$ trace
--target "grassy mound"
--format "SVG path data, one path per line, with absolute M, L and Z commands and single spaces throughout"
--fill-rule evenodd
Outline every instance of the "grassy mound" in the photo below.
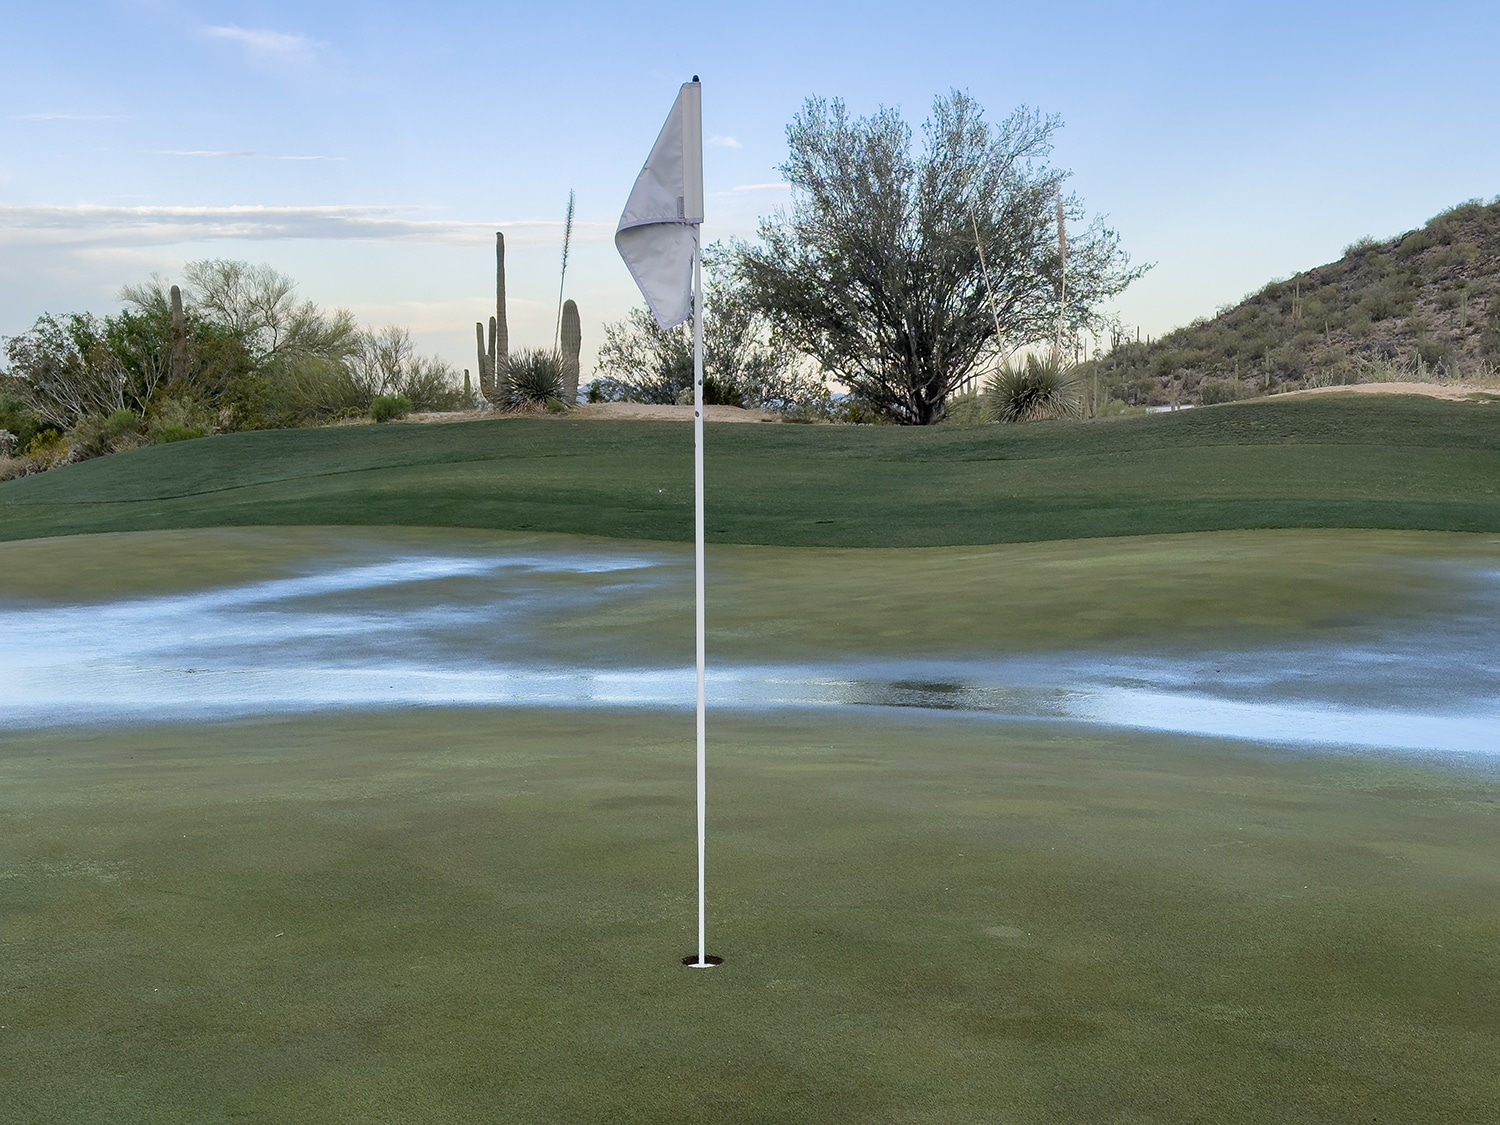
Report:
M 709 531 L 712 541 L 768 545 L 899 546 L 1008 542 L 1250 528 L 1381 528 L 1500 531 L 1500 418 L 1485 404 L 1442 402 L 1414 397 L 1329 395 L 1094 423 L 942 428 L 752 426 L 714 427 L 707 438 Z M 681 424 L 523 419 L 501 422 L 258 432 L 163 446 L 93 461 L 0 485 L 0 540 L 116 530 L 247 525 L 417 525 L 548 531 L 667 541 L 691 539 L 692 433 Z

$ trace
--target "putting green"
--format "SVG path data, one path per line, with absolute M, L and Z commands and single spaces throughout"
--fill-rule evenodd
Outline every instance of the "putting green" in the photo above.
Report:
M 6 735 L 0 757 L 5 1015 L 0 1048 L 11 1121 L 1048 1122 L 1484 1121 L 1499 1109 L 1500 840 L 1493 780 L 1381 762 L 1006 723 L 797 716 L 716 718 L 713 728 L 710 945 L 728 964 L 705 974 L 677 965 L 695 944 L 690 715 L 449 711 L 127 731 Z
M 1384 758 L 1299 754 L 1200 740 L 854 709 L 712 717 L 710 947 L 729 961 L 707 974 L 680 968 L 695 933 L 691 715 L 649 712 L 429 710 L 156 728 L 0 732 L 0 1071 L 9 1118 L 33 1122 L 376 1121 L 904 1122 L 1487 1121 L 1500 1115 L 1499 779 Z M 1495 536 L 1286 530 L 893 551 L 714 546 L 711 652 L 738 660 L 1042 649 L 1188 638 L 1233 643 L 1311 635 L 1327 639 L 1363 616 L 1421 614 L 1448 597 L 1447 562 L 1495 562 Z M 296 528 L 153 532 L 0 543 L 0 597 L 83 603 L 247 582 L 414 552 L 653 551 L 681 574 L 622 609 L 559 618 L 545 643 L 576 654 L 690 654 L 690 554 L 677 546 L 490 532 Z

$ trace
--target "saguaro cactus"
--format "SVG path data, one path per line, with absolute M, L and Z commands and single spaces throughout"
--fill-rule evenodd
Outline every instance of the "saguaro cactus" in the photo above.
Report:
M 481 393 L 486 400 L 499 406 L 504 393 L 505 370 L 508 357 L 508 329 L 506 315 L 506 300 L 503 232 L 496 231 L 496 315 L 489 320 L 488 340 L 483 324 L 476 321 L 476 337 Z
M 569 298 L 563 305 L 560 318 L 561 364 L 563 379 L 563 399 L 570 407 L 577 402 L 580 373 L 581 323 L 576 303 Z
M 170 287 L 171 329 L 171 346 L 168 362 L 168 386 L 175 388 L 180 387 L 187 377 L 187 346 L 185 316 L 180 287 L 174 284 Z
M 503 233 L 496 231 L 496 312 L 494 325 L 495 347 L 494 352 L 498 365 L 496 369 L 497 376 L 503 376 L 505 364 L 508 357 L 508 329 L 506 305 L 505 256 Z
M 482 396 L 492 403 L 496 401 L 496 391 L 494 374 L 495 368 L 494 360 L 495 354 L 495 320 L 492 316 L 489 322 L 490 326 L 488 346 L 486 342 L 485 325 L 476 321 L 477 362 L 480 378 L 480 387 Z

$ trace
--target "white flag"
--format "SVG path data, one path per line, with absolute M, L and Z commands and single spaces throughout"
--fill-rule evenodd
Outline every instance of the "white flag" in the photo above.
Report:
M 683 322 L 691 314 L 693 289 L 693 256 L 698 226 L 703 220 L 701 85 L 695 76 L 692 82 L 684 84 L 627 201 L 614 240 L 659 326 L 665 330 Z

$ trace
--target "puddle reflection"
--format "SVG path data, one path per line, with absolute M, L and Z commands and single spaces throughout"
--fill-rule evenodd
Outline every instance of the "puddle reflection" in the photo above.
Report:
M 348 708 L 432 706 L 692 707 L 695 681 L 688 666 L 603 667 L 581 650 L 538 662 L 536 641 L 559 612 L 620 605 L 680 578 L 680 564 L 666 556 L 599 554 L 593 555 L 415 555 L 235 587 L 93 605 L 0 604 L 0 634 L 9 639 L 0 658 L 0 728 L 224 718 Z M 876 660 L 784 665 L 711 665 L 711 705 L 718 708 L 887 707 L 1065 721 L 1280 743 L 1492 754 L 1500 750 L 1500 663 L 1493 640 L 1500 617 L 1500 572 L 1470 570 L 1462 611 L 1400 627 L 1373 624 L 1353 643 L 1214 652 L 1088 653 L 918 661 Z

